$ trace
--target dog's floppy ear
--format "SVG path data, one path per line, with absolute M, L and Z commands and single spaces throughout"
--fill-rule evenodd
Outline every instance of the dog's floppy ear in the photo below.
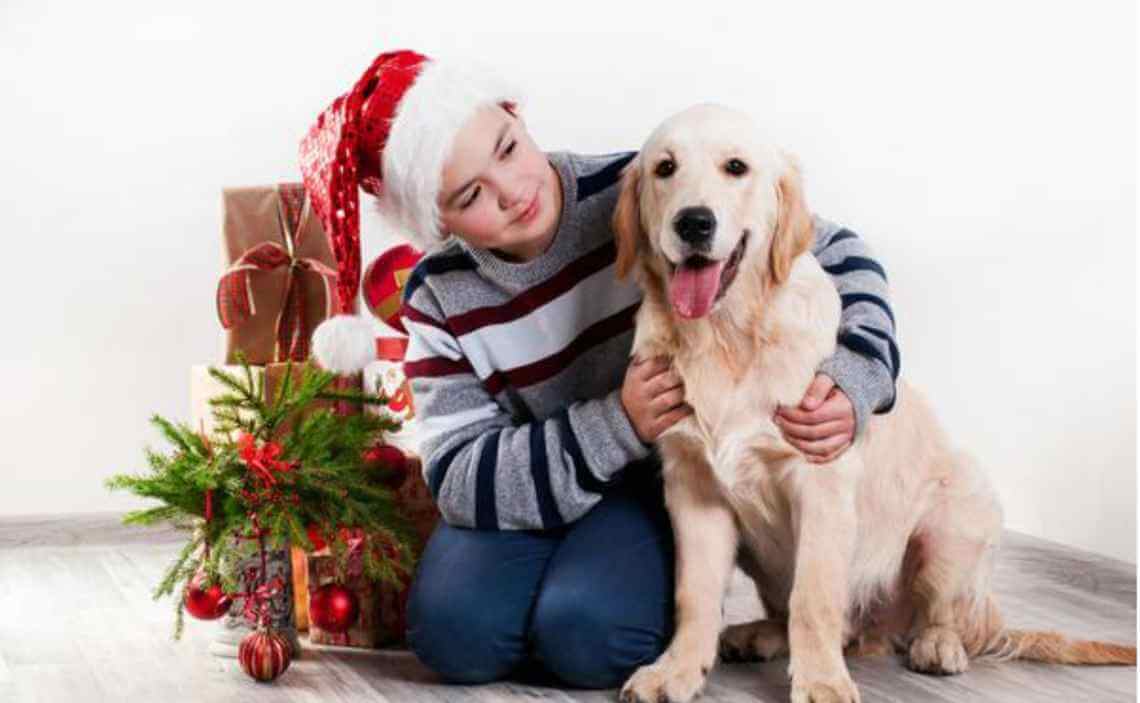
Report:
M 769 285 L 779 285 L 786 280 L 796 257 L 808 250 L 814 239 L 814 231 L 811 217 L 804 202 L 799 164 L 791 155 L 785 155 L 786 167 L 777 184 L 778 206 L 778 220 L 770 249 L 768 273 Z
M 642 227 L 640 211 L 640 157 L 635 157 L 626 167 L 623 172 L 620 195 L 613 215 L 612 226 L 615 236 L 617 252 L 616 257 L 616 272 L 619 279 L 623 279 L 628 275 L 636 260 L 646 235 Z

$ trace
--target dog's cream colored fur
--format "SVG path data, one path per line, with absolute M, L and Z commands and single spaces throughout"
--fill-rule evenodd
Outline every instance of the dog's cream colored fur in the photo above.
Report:
M 752 659 L 789 655 L 793 701 L 854 701 L 858 696 L 843 655 L 905 649 L 912 669 L 954 674 L 967 668 L 970 657 L 996 653 L 1051 661 L 1135 663 L 1135 649 L 1071 641 L 1054 634 L 1006 632 L 988 589 L 1001 523 L 1001 507 L 992 486 L 973 461 L 953 447 L 923 396 L 901 381 L 894 410 L 871 418 L 852 447 L 827 466 L 809 464 L 783 437 L 771 418 L 778 405 L 798 405 L 820 362 L 833 353 L 841 308 L 835 287 L 808 250 L 814 236 L 796 165 L 787 155 L 760 142 L 752 122 L 734 111 L 707 105 L 689 109 L 660 125 L 627 171 L 615 218 L 620 276 L 633 271 L 646 294 L 638 314 L 633 353 L 643 357 L 668 355 L 685 383 L 686 400 L 696 411 L 657 439 L 663 456 L 666 497 L 676 539 L 676 635 L 659 660 L 636 671 L 620 692 L 623 700 L 686 702 L 700 690 L 717 656 Z M 669 225 L 680 208 L 701 205 L 711 208 L 718 220 L 711 257 L 726 260 L 747 230 L 750 234 L 735 280 L 706 317 L 688 321 L 672 313 L 666 293 L 670 262 L 679 263 L 683 246 Z M 721 630 L 721 603 L 730 573 L 737 562 L 754 579 L 769 619 Z M 750 170 L 740 178 L 724 171 L 729 158 L 741 158 Z M 678 165 L 667 179 L 655 176 L 655 165 L 668 156 Z

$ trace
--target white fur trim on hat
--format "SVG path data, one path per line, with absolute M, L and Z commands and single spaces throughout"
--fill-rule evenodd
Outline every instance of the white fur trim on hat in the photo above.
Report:
M 441 185 L 443 168 L 458 133 L 480 107 L 508 102 L 520 105 L 516 92 L 496 77 L 494 72 L 460 64 L 429 60 L 400 99 L 382 156 L 382 192 L 379 199 L 380 213 L 407 238 L 423 251 L 430 252 L 445 241 L 449 233 L 441 231 L 437 199 Z

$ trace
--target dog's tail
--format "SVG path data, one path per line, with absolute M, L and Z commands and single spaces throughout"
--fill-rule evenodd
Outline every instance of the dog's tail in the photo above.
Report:
M 1004 660 L 1020 659 L 1052 664 L 1081 665 L 1136 665 L 1136 647 L 1132 646 L 1098 641 L 1071 639 L 1057 632 L 1047 631 L 1003 630 L 987 644 L 983 657 Z

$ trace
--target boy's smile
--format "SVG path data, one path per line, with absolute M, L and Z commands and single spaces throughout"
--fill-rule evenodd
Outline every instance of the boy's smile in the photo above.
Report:
M 489 106 L 473 115 L 457 136 L 444 167 L 439 203 L 443 230 L 456 235 L 473 246 L 492 250 L 509 260 L 526 261 L 541 255 L 553 241 L 562 208 L 562 189 L 557 172 L 531 138 L 521 119 L 501 106 Z

